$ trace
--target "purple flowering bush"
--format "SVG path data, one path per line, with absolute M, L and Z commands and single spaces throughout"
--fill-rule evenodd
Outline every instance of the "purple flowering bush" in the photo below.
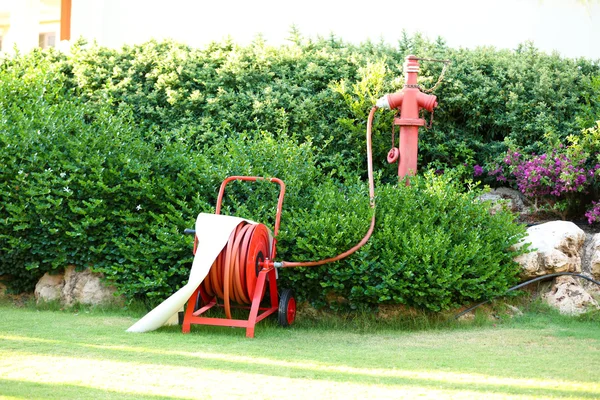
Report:
M 575 212 L 585 201 L 586 196 L 591 193 L 596 180 L 597 172 L 600 168 L 600 164 L 590 165 L 590 158 L 586 152 L 574 152 L 559 145 L 559 149 L 555 149 L 548 153 L 539 155 L 533 154 L 527 155 L 511 149 L 506 154 L 501 163 L 496 163 L 487 173 L 499 182 L 505 182 L 515 187 L 531 201 L 535 212 L 545 211 L 558 215 L 563 219 Z M 600 220 L 600 203 L 592 202 L 593 210 L 586 213 L 589 224 Z M 481 167 L 474 166 L 474 176 L 482 174 Z
M 600 222 L 600 202 L 592 201 L 592 205 L 590 209 L 585 213 L 585 217 L 587 218 L 589 224 L 592 224 L 596 222 Z

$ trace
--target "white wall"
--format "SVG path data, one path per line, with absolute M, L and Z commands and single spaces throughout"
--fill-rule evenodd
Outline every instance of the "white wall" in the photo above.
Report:
M 291 25 L 296 24 L 304 36 L 328 35 L 332 33 L 344 40 L 357 43 L 369 39 L 394 43 L 400 38 L 403 28 L 410 33 L 420 32 L 432 39 L 441 36 L 453 47 L 471 47 L 487 45 L 503 48 L 515 48 L 518 44 L 531 40 L 540 49 L 547 52 L 555 50 L 567 57 L 584 57 L 600 59 L 600 0 L 589 0 L 587 6 L 579 0 L 432 0 L 358 1 L 354 0 L 340 1 L 314 0 L 293 1 L 281 0 L 231 0 L 227 1 L 185 0 L 73 0 L 72 39 L 82 35 L 112 47 L 119 47 L 127 43 L 139 43 L 154 37 L 158 39 L 170 37 L 197 46 L 228 36 L 241 43 L 248 43 L 260 32 L 270 44 L 282 44 L 288 35 Z

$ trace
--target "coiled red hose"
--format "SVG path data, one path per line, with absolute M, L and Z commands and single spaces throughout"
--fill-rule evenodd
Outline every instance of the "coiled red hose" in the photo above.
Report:
M 205 291 L 210 297 L 216 296 L 224 301 L 224 307 L 227 318 L 231 318 L 230 301 L 240 304 L 250 304 L 254 295 L 259 267 L 259 263 L 270 257 L 270 237 L 269 232 L 265 225 L 242 222 L 232 232 L 226 245 L 215 260 L 202 284 Z

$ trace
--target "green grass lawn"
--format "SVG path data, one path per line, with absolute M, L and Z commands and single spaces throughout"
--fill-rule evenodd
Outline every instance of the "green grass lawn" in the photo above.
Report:
M 152 399 L 307 398 L 372 399 L 425 398 L 517 398 L 536 399 L 559 398 L 600 398 L 600 326 L 597 319 L 589 321 L 568 319 L 546 314 L 532 314 L 499 323 L 449 325 L 427 330 L 404 330 L 370 324 L 361 328 L 353 323 L 316 323 L 300 318 L 291 329 L 280 328 L 272 321 L 263 321 L 257 326 L 255 339 L 246 339 L 244 329 L 193 326 L 191 335 L 182 335 L 176 327 L 163 328 L 152 333 L 132 334 L 124 330 L 138 319 L 122 312 L 84 311 L 39 311 L 32 307 L 17 308 L 11 304 L 0 302 L 0 399 Z

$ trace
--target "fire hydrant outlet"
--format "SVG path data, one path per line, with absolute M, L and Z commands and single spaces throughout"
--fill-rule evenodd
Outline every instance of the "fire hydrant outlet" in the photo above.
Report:
M 425 109 L 430 112 L 432 112 L 434 108 L 438 105 L 437 101 L 437 97 L 434 95 L 428 95 L 421 92 L 419 92 L 417 96 L 417 101 L 419 106 Z
M 396 93 L 385 96 L 390 108 L 393 109 L 398 108 L 399 110 L 402 106 L 405 95 L 404 91 L 402 91 Z

